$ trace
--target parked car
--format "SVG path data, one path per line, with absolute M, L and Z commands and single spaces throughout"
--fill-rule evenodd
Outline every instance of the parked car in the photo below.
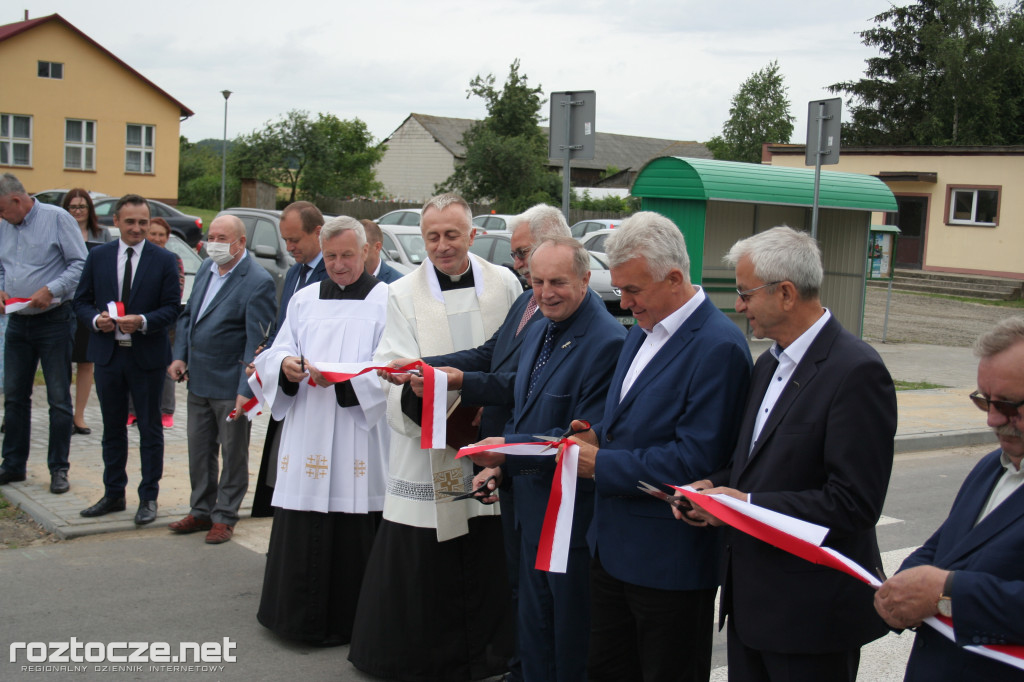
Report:
M 391 260 L 413 268 L 418 267 L 427 257 L 424 241 L 419 227 L 395 224 L 385 224 L 379 223 L 382 233 L 383 246 L 382 250 Z
M 375 222 L 382 227 L 388 225 L 419 226 L 420 224 L 422 209 L 400 209 L 387 213 L 380 217 Z
M 480 228 L 486 231 L 508 231 L 510 227 L 509 222 L 516 216 L 507 214 L 484 214 L 473 218 L 472 223 L 475 227 Z
M 287 270 L 296 262 L 288 251 L 284 241 L 280 234 L 279 227 L 281 211 L 255 208 L 236 207 L 226 209 L 217 214 L 217 218 L 223 215 L 234 215 L 241 219 L 246 229 L 246 245 L 250 255 L 271 274 L 275 282 L 278 299 L 280 301 Z
M 195 276 L 204 259 L 197 251 L 175 234 L 170 234 L 166 248 L 181 258 L 184 267 L 185 281 L 181 304 L 185 304 L 193 288 Z M 115 239 L 120 237 L 120 232 L 118 228 L 111 226 L 105 228 L 113 235 Z
M 605 253 L 605 245 L 608 238 L 614 231 L 611 229 L 602 229 L 591 233 L 580 239 L 581 242 L 588 251 L 601 254 Z
M 570 228 L 572 237 L 580 239 L 587 235 L 598 230 L 613 229 L 622 223 L 624 219 L 592 219 L 580 221 L 576 223 Z
M 33 194 L 32 197 L 40 202 L 60 206 L 65 196 L 71 190 L 67 189 L 52 189 Z M 94 202 L 98 199 L 109 196 L 99 192 L 90 191 L 89 194 Z
M 528 284 L 514 268 L 514 260 L 511 254 L 510 233 L 497 233 L 477 234 L 473 243 L 470 247 L 470 251 L 491 263 L 509 268 L 525 288 Z
M 203 222 L 200 217 L 186 214 L 162 202 L 150 199 L 148 201 L 150 209 L 150 216 L 163 218 L 170 225 L 172 233 L 178 236 L 191 246 L 196 247 L 202 237 Z M 119 197 L 106 197 L 93 200 L 99 224 L 107 226 L 113 225 L 113 212 Z

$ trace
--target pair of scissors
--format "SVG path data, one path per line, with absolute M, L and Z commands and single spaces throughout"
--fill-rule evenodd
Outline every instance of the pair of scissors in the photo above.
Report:
M 678 509 L 685 511 L 693 509 L 689 502 L 685 497 L 677 497 L 671 494 L 664 492 L 657 487 L 642 481 L 638 481 L 637 489 L 665 502 Z
M 438 502 L 450 502 L 473 498 L 480 492 L 493 492 L 488 490 L 488 483 L 497 478 L 493 475 L 485 479 L 479 487 L 468 492 L 450 491 L 438 491 L 439 494 L 452 496 Z M 490 504 L 483 502 L 481 498 L 476 498 L 484 504 Z
M 556 437 L 539 435 L 532 437 L 538 440 L 550 441 L 551 444 L 536 454 L 542 454 L 550 449 L 555 447 L 557 443 L 571 436 L 591 429 L 591 424 L 585 420 L 575 420 L 582 423 L 582 428 L 575 429 L 570 426 L 562 435 Z
M 261 332 L 263 332 L 263 337 L 261 341 L 257 346 L 261 347 L 265 346 L 275 326 L 275 322 L 271 321 L 265 329 L 261 322 L 258 322 L 259 327 Z

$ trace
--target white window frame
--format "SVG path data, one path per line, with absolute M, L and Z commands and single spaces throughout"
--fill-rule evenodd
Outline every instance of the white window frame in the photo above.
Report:
M 95 171 L 96 147 L 96 121 L 80 119 L 65 119 L 64 169 L 70 170 Z M 72 124 L 80 124 L 81 139 L 75 140 L 71 138 L 69 129 Z M 78 165 L 69 164 L 68 155 L 69 150 L 78 150 Z
M 63 80 L 64 64 L 60 62 L 56 62 L 45 60 L 38 60 L 38 70 L 41 70 L 43 65 L 46 64 L 46 75 L 39 74 L 40 78 L 56 79 Z M 59 66 L 60 75 L 53 75 L 54 71 L 54 66 Z
M 33 117 L 28 115 L 5 113 L 0 113 L 0 153 L 0 166 L 27 167 L 32 167 L 32 139 Z M 27 119 L 29 128 L 27 137 L 16 137 L 14 129 L 14 118 Z M 14 152 L 15 145 L 27 147 L 28 154 L 27 163 L 15 163 Z
M 1000 208 L 1001 192 L 1001 187 L 949 187 L 947 224 L 955 225 L 997 226 Z M 981 221 L 977 220 L 978 210 L 978 196 L 981 191 L 996 192 L 996 206 L 994 221 Z M 972 195 L 971 212 L 971 218 L 955 218 L 956 198 L 957 193 Z
M 128 123 L 126 126 L 125 173 L 151 174 L 155 173 L 155 125 L 149 124 L 136 124 Z M 133 128 L 139 128 L 139 143 L 135 144 L 130 141 L 130 132 Z M 132 158 L 137 159 L 137 164 L 129 163 Z

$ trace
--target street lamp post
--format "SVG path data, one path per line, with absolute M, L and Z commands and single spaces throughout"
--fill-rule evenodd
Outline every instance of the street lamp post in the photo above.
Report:
M 226 157 L 227 135 L 227 119 L 228 99 L 232 93 L 229 89 L 221 92 L 225 100 L 224 111 L 224 126 L 222 152 L 222 179 L 221 186 L 220 207 L 223 212 L 225 206 L 226 180 Z

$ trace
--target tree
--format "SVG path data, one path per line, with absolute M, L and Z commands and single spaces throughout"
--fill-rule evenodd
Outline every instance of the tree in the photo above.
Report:
M 470 202 L 490 200 L 498 212 L 518 212 L 537 202 L 558 203 L 559 179 L 547 167 L 547 140 L 539 126 L 541 108 L 544 103 L 541 86 L 530 88 L 526 75 L 519 75 L 519 59 L 511 64 L 509 75 L 501 91 L 494 87 L 495 79 L 493 75 L 473 77 L 467 92 L 467 98 L 474 95 L 485 100 L 488 115 L 483 120 L 475 122 L 463 136 L 462 142 L 466 149 L 466 160 L 436 189 L 459 193 Z
M 221 167 L 222 140 L 202 140 L 196 143 L 189 142 L 187 138 L 181 135 L 179 147 L 179 174 L 178 199 L 180 204 L 201 208 L 212 209 L 220 209 Z M 227 205 L 234 205 L 238 203 L 239 191 L 239 182 L 237 178 L 229 174 L 227 179 L 226 196 Z
M 829 90 L 849 94 L 849 121 L 843 125 L 843 143 L 851 145 L 932 145 L 1019 144 L 1024 142 L 1024 125 L 1020 121 L 1024 108 L 1024 24 L 1020 2 L 1011 9 L 1002 9 L 991 0 L 922 0 L 904 7 L 892 7 L 874 17 L 875 27 L 860 32 L 863 44 L 879 48 L 880 56 L 868 59 L 864 79 L 832 84 Z
M 290 191 L 290 201 L 296 201 L 301 190 L 302 196 L 313 201 L 328 197 L 377 194 L 382 187 L 374 179 L 372 167 L 381 159 L 386 147 L 374 144 L 365 123 L 358 119 L 342 120 L 331 114 L 319 113 L 314 121 L 306 111 L 292 110 L 274 122 L 268 122 L 265 127 L 237 140 L 237 149 L 232 158 L 233 171 L 240 177 L 252 177 L 274 184 L 287 186 Z
M 785 85 L 776 60 L 766 67 L 754 73 L 741 84 L 729 107 L 730 118 L 724 123 L 722 135 L 714 137 L 706 143 L 716 159 L 761 163 L 763 143 L 788 143 L 792 134 L 794 118 L 790 113 L 790 106 Z

